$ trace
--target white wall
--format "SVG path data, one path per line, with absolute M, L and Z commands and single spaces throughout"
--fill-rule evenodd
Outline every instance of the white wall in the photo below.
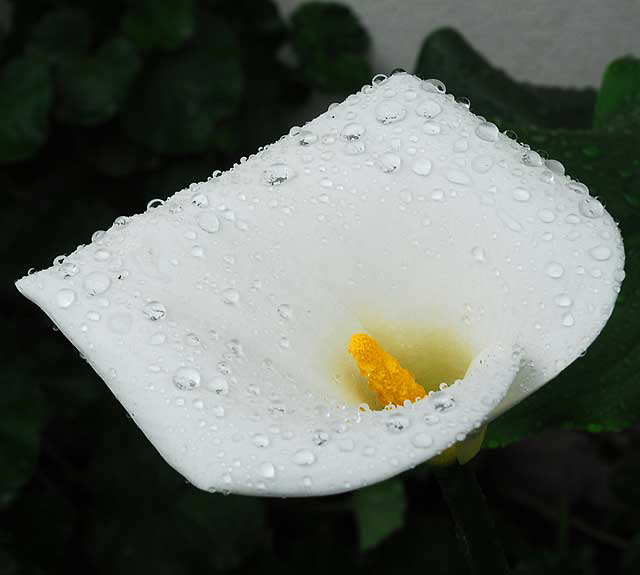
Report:
M 372 60 L 375 72 L 387 73 L 398 66 L 412 72 L 421 43 L 429 31 L 446 25 L 456 27 L 484 55 L 516 78 L 538 83 L 572 86 L 597 86 L 608 62 L 615 57 L 630 53 L 640 56 L 640 0 L 362 0 L 340 0 L 353 8 L 373 38 Z M 300 0 L 276 0 L 285 15 L 304 2 Z

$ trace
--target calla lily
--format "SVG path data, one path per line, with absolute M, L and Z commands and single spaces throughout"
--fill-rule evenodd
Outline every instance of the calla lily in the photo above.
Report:
M 373 83 L 224 173 L 150 205 L 145 213 L 116 220 L 115 225 L 50 268 L 17 281 L 18 290 L 43 309 L 98 373 L 166 461 L 199 488 L 254 495 L 318 495 L 349 491 L 387 478 L 442 453 L 545 384 L 585 351 L 609 318 L 623 277 L 624 251 L 616 223 L 584 185 L 570 179 L 559 162 L 547 159 L 507 136 L 446 93 L 442 84 L 403 73 L 374 79 Z M 396 385 L 398 372 L 425 390 L 384 406 L 372 391 L 377 362 L 389 368 L 377 380 Z M 375 355 L 369 368 L 366 353 L 350 345 L 353 337 Z

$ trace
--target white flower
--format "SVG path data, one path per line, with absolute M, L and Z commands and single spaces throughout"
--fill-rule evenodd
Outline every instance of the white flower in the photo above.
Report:
M 49 269 L 20 279 L 18 289 L 43 309 L 97 371 L 166 461 L 199 488 L 248 494 L 315 495 L 345 491 L 382 480 L 433 457 L 539 388 L 585 351 L 603 327 L 612 310 L 623 274 L 624 255 L 620 233 L 611 217 L 585 187 L 564 175 L 561 163 L 547 160 L 512 140 L 443 93 L 438 83 L 399 73 L 360 92 L 220 176 L 180 192 L 141 215 L 118 219 L 112 228 Z M 348 351 L 350 337 L 368 332 L 429 390 L 444 380 L 451 385 L 425 398 L 391 410 L 362 409 L 363 401 L 375 408 L 375 400 Z

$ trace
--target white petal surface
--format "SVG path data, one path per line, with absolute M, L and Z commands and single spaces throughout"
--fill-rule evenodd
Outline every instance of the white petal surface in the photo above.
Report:
M 547 161 L 507 137 L 438 90 L 436 84 L 400 73 L 353 96 L 221 176 L 178 193 L 164 204 L 118 223 L 54 267 L 19 280 L 19 291 L 39 305 L 90 362 L 167 461 L 200 488 L 242 493 L 296 495 L 340 492 L 380 480 L 432 457 L 548 381 L 588 347 L 609 317 L 623 276 L 624 253 L 619 232 L 611 217 L 584 186 L 567 178 L 560 163 Z M 346 351 L 351 334 L 373 331 L 401 334 L 451 334 L 475 357 L 464 379 L 446 389 L 453 401 L 442 403 L 442 393 L 390 412 L 359 412 L 357 404 L 368 396 Z

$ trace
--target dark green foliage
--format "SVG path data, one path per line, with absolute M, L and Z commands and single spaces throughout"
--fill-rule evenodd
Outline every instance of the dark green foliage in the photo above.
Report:
M 606 70 L 598 96 L 594 118 L 594 127 L 601 130 L 608 130 L 637 132 L 640 127 L 640 59 L 630 56 L 613 61 Z
M 92 55 L 73 57 L 64 60 L 58 69 L 57 80 L 58 87 L 57 118 L 64 123 L 81 126 L 90 126 L 103 123 L 113 118 L 118 112 L 140 67 L 140 59 L 134 46 L 125 39 L 116 37 L 100 48 Z
M 45 13 L 34 27 L 25 48 L 27 52 L 37 54 L 53 63 L 58 62 L 70 57 L 83 54 L 89 49 L 92 39 L 92 22 L 86 13 L 69 8 L 62 8 Z
M 18 365 L 11 364 L 2 368 L 0 383 L 0 395 L 3 399 L 0 403 L 0 510 L 14 499 L 19 491 L 30 478 L 36 463 L 39 451 L 44 414 L 43 398 L 36 382 L 28 377 Z
M 132 141 L 158 154 L 181 155 L 202 152 L 217 144 L 215 136 L 219 122 L 231 116 L 239 104 L 243 87 L 243 74 L 235 36 L 224 21 L 218 21 L 216 33 L 197 45 L 180 52 L 149 63 L 135 84 L 123 113 L 123 129 Z
M 180 46 L 193 35 L 195 28 L 195 13 L 194 0 L 129 0 L 127 8 L 122 21 L 122 32 L 143 49 L 171 50 Z
M 0 165 L 24 160 L 33 156 L 45 142 L 48 135 L 49 125 L 49 115 L 52 103 L 52 95 L 53 91 L 50 71 L 47 63 L 39 57 L 30 56 L 15 59 L 6 63 L 0 72 Z
M 368 35 L 349 8 L 339 4 L 312 2 L 298 8 L 292 16 L 292 41 L 300 61 L 303 74 L 311 84 L 323 90 L 332 92 L 355 91 L 370 80 L 371 72 L 367 58 L 370 41 Z
M 392 479 L 367 488 L 361 489 L 354 493 L 353 501 L 355 517 L 357 522 L 359 535 L 360 549 L 365 551 L 376 546 L 396 531 L 402 528 L 405 520 L 406 500 L 403 481 Z

